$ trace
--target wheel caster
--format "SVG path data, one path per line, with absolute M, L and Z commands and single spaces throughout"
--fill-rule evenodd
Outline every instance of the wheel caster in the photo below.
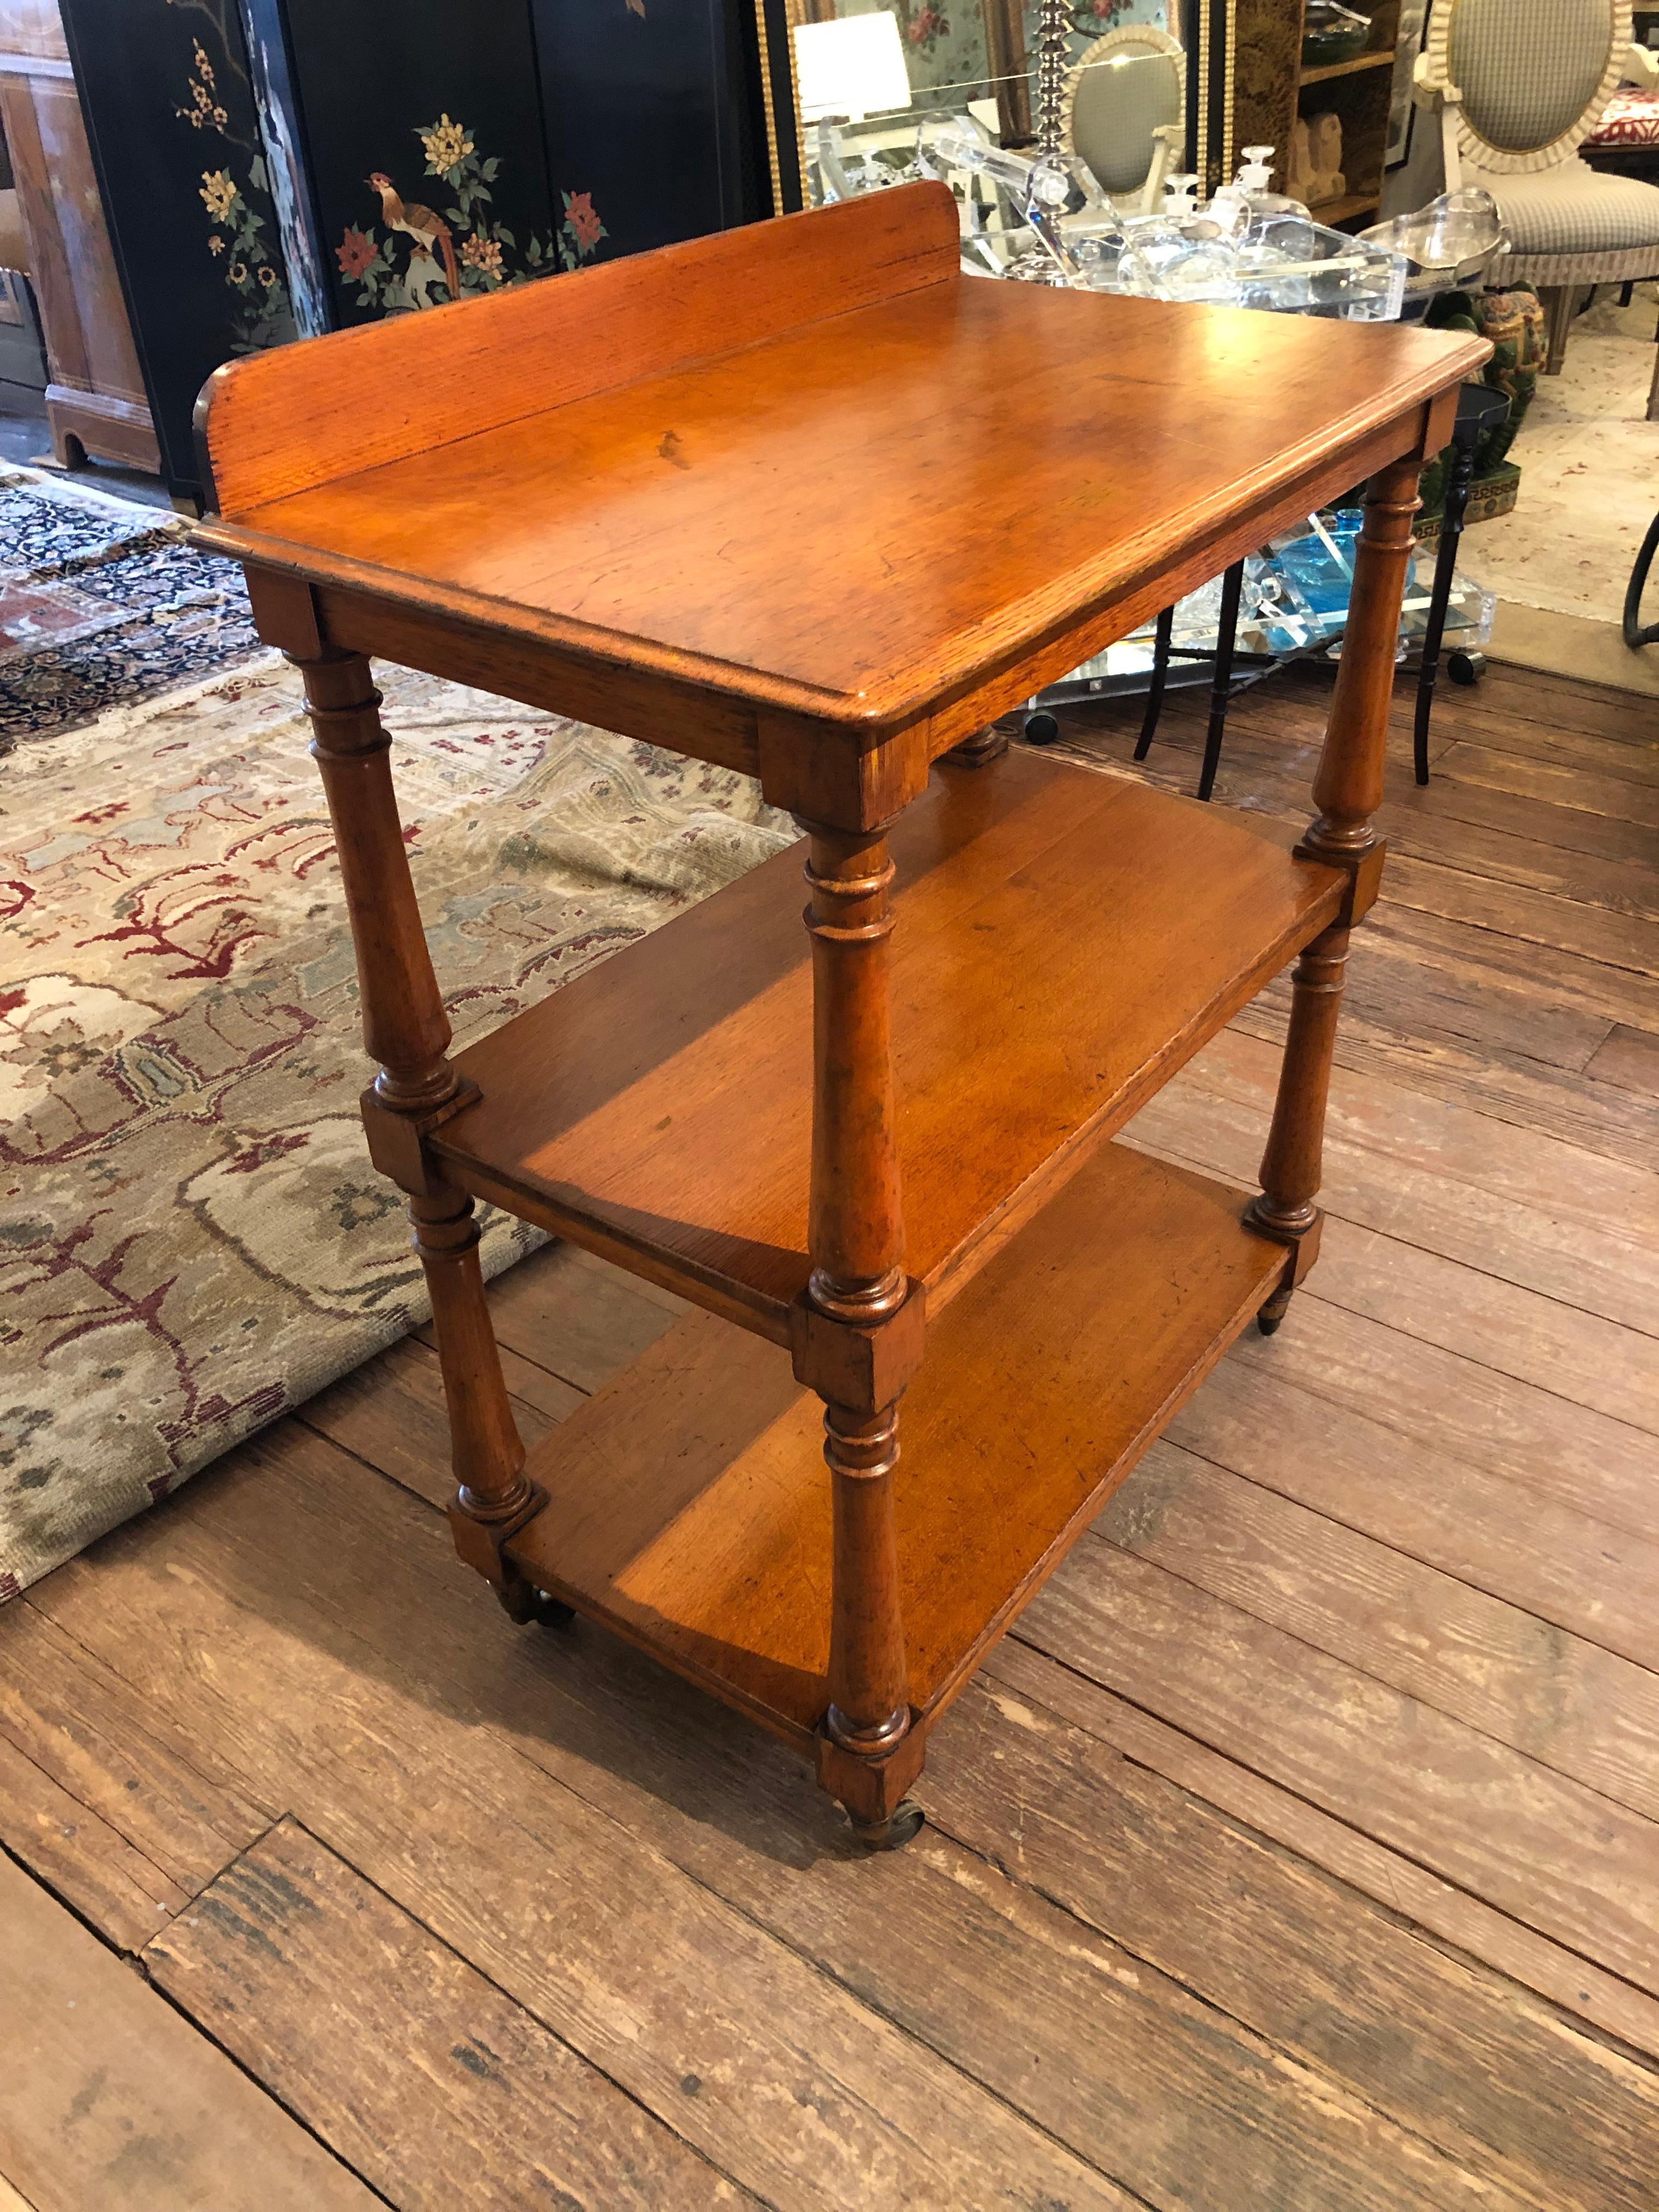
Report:
M 1486 672 L 1486 663 L 1485 654 L 1480 652 L 1455 651 L 1449 655 L 1446 665 L 1448 676 L 1451 681 L 1462 686 L 1472 686 L 1479 683 Z
M 1037 745 L 1045 745 L 1052 743 L 1059 737 L 1059 726 L 1055 716 L 1048 711 L 1040 709 L 1026 714 L 1023 726 L 1023 735 L 1027 742 Z
M 550 1629 L 568 1627 L 575 1620 L 574 1610 L 548 1592 L 514 1578 L 497 1586 L 497 1598 L 511 1620 L 518 1626 L 537 1625 Z
M 1276 1333 L 1282 1324 L 1290 1304 L 1292 1293 L 1291 1289 L 1281 1288 L 1267 1299 L 1257 1312 L 1256 1325 L 1261 1335 L 1270 1337 Z
M 903 1799 L 885 1820 L 867 1824 L 852 1820 L 854 1837 L 866 1850 L 872 1852 L 897 1850 L 910 1841 L 924 1825 L 925 1814 L 920 1804 L 913 1799 Z

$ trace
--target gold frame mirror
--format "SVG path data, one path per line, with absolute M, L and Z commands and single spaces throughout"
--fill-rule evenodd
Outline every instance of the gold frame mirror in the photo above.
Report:
M 1006 145 L 1024 146 L 1032 141 L 1037 0 L 886 0 L 897 23 L 913 94 L 908 115 L 917 123 L 927 112 L 975 112 Z M 794 33 L 804 26 L 880 11 L 880 0 L 753 0 L 763 86 L 768 154 L 775 210 L 783 213 L 813 203 L 809 155 L 812 123 L 804 119 L 795 61 Z M 1073 67 L 1104 33 L 1122 27 L 1176 33 L 1179 0 L 1066 0 Z

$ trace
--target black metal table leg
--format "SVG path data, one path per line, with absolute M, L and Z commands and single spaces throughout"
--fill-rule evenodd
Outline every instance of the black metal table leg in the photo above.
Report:
M 1622 613 L 1622 633 L 1626 646 L 1635 650 L 1659 641 L 1659 623 L 1643 626 L 1640 620 L 1641 601 L 1656 553 L 1659 553 L 1659 514 L 1656 514 L 1640 549 L 1629 580 Z
M 1421 787 L 1429 783 L 1428 736 L 1446 617 L 1455 570 L 1458 544 L 1473 480 L 1474 458 L 1473 441 L 1456 441 L 1446 481 L 1433 583 L 1424 639 L 1416 698 L 1413 739 L 1415 781 Z
M 1175 609 L 1172 605 L 1163 610 L 1157 617 L 1153 664 L 1142 726 L 1132 756 L 1137 763 L 1146 758 L 1159 721 L 1170 663 Z
M 1218 767 L 1231 687 L 1235 643 L 1245 562 L 1242 559 L 1228 568 L 1224 579 L 1205 751 L 1197 795 L 1200 800 L 1209 800 Z
M 1504 418 L 1510 404 L 1505 395 L 1482 386 L 1465 386 L 1460 392 L 1446 483 L 1432 588 L 1424 638 L 1415 706 L 1413 749 L 1415 781 L 1421 787 L 1429 782 L 1428 736 L 1446 619 L 1455 576 L 1458 548 L 1473 482 L 1476 447 L 1481 435 Z

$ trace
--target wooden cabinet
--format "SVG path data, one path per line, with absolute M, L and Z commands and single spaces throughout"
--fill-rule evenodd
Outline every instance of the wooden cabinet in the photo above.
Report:
M 45 396 L 53 447 L 59 459 L 72 465 L 89 454 L 150 471 L 161 465 L 156 437 L 105 218 L 57 0 L 0 0 L 0 106 L 46 343 L 50 379 Z

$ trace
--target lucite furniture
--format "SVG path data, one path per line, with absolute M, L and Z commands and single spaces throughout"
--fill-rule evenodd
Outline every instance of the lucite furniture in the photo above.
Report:
M 432 1294 L 454 1445 L 457 1546 L 520 1620 L 565 1604 L 622 1633 L 799 1747 L 869 1844 L 902 1841 L 928 1730 L 975 1666 L 1237 1332 L 1276 1322 L 1317 1244 L 1320 1132 L 1348 932 L 1376 894 L 1382 736 L 1419 467 L 1444 443 L 1457 383 L 1486 349 L 1466 337 L 963 281 L 949 192 L 921 184 L 240 362 L 211 380 L 200 415 L 218 506 L 198 539 L 245 562 L 260 631 L 302 669 L 334 821 L 375 1078 L 363 1101 L 373 1158 L 406 1192 Z M 804 841 L 453 1056 L 403 845 L 368 656 L 379 654 L 747 771 L 803 825 Z M 988 723 L 1281 526 L 1368 476 L 1372 496 L 1311 826 L 1293 851 L 1238 817 L 984 739 Z M 486 1199 L 684 1295 L 696 1310 L 527 1455 L 515 1431 L 478 1272 L 472 1211 Z M 1289 1043 L 1259 1194 L 1233 1189 L 1108 1141 L 1182 1063 L 1290 960 L 1298 962 Z

